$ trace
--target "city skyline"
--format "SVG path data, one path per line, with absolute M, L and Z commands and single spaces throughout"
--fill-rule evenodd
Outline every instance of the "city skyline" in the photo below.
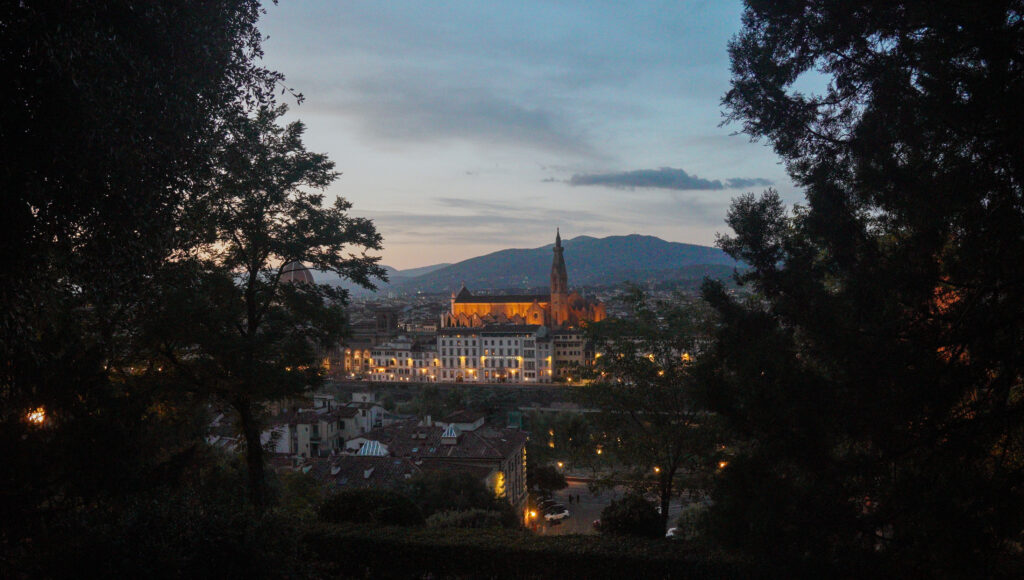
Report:
M 727 41 L 740 27 L 741 3 L 558 4 L 404 4 L 302 2 L 268 6 L 260 25 L 266 39 L 264 64 L 287 75 L 287 85 L 306 96 L 301 106 L 290 102 L 289 118 L 306 123 L 308 149 L 328 154 L 343 175 L 327 190 L 328 196 L 341 195 L 353 203 L 352 215 L 372 218 L 384 238 L 383 263 L 401 269 L 458 261 L 507 248 L 532 248 L 558 226 L 566 237 L 647 234 L 674 241 L 713 246 L 715 234 L 727 230 L 723 219 L 733 196 L 774 186 L 789 204 L 803 200 L 770 148 L 734 134 L 740 128 L 722 125 L 719 101 L 729 86 Z

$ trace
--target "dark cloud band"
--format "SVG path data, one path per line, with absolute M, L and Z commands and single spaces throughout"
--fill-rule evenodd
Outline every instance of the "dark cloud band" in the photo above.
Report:
M 724 181 L 704 179 L 680 169 L 667 167 L 656 169 L 647 169 L 622 172 L 585 174 L 575 174 L 566 182 L 574 186 L 603 186 L 622 189 L 649 188 L 676 190 L 717 190 L 772 185 L 772 181 L 762 178 L 731 178 Z

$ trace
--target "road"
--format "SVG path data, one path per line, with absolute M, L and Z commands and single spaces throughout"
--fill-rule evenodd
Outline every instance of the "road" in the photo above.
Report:
M 566 506 L 570 512 L 570 517 L 558 523 L 548 524 L 541 524 L 536 531 L 541 535 L 588 534 L 596 533 L 592 525 L 594 521 L 600 518 L 601 511 L 613 500 L 621 497 L 627 490 L 623 487 L 619 486 L 612 490 L 607 490 L 596 495 L 590 493 L 585 482 L 575 481 L 569 481 L 569 487 L 554 494 L 555 499 Z M 675 501 L 670 504 L 669 513 L 669 526 L 673 525 L 682 508 L 680 502 Z M 573 503 L 568 502 L 571 494 L 574 498 Z M 579 502 L 574 499 L 578 496 Z

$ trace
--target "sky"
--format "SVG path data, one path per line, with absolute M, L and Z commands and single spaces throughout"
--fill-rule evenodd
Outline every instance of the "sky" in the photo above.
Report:
M 326 193 L 352 202 L 351 215 L 371 218 L 384 239 L 381 263 L 401 269 L 461 260 L 507 248 L 534 248 L 553 242 L 556 227 L 564 237 L 646 234 L 677 242 L 713 245 L 717 232 L 728 233 L 724 220 L 731 199 L 748 191 L 758 193 L 771 185 L 790 203 L 802 201 L 770 146 L 751 142 L 736 125 L 722 126 L 721 98 L 729 88 L 728 40 L 740 29 L 740 1 L 629 2 L 609 1 L 492 2 L 284 0 L 268 7 L 259 27 L 266 37 L 264 64 L 285 74 L 288 86 L 306 97 L 298 106 L 291 98 L 288 120 L 301 119 L 306 126 L 305 144 L 309 150 L 328 154 L 342 174 Z

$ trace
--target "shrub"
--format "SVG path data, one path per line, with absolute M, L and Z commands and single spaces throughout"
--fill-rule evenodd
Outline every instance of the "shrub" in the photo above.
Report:
M 501 511 L 477 509 L 462 511 L 444 511 L 435 513 L 426 519 L 426 526 L 433 528 L 498 528 L 515 527 L 519 524 L 513 512 L 511 521 L 509 523 L 509 511 Z
M 375 489 L 343 490 L 328 497 L 320 507 L 317 514 L 320 521 L 331 523 L 357 523 L 381 525 L 398 525 L 405 526 L 420 525 L 424 523 L 423 515 L 416 506 L 408 497 L 392 491 Z
M 445 511 L 462 511 L 474 509 L 487 510 L 497 510 L 504 501 L 496 499 L 493 493 L 476 477 L 468 473 L 456 471 L 438 471 L 416 475 L 407 484 L 407 493 L 426 516 Z
M 663 536 L 665 532 L 661 518 L 652 504 L 641 496 L 632 494 L 610 503 L 602 512 L 600 529 L 601 533 L 655 538 Z
M 696 540 L 702 537 L 707 527 L 709 518 L 708 509 L 707 505 L 700 503 L 695 503 L 689 505 L 682 510 L 676 522 L 676 526 L 682 531 L 683 537 L 687 540 Z

